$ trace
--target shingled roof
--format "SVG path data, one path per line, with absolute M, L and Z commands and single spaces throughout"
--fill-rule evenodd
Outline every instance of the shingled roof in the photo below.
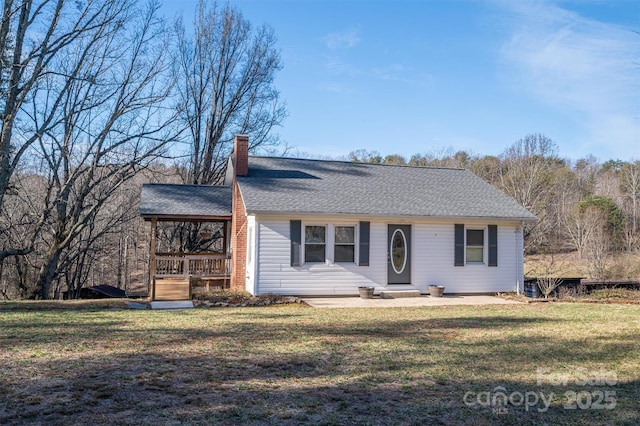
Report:
M 153 217 L 160 218 L 201 219 L 230 218 L 232 209 L 232 188 L 228 186 L 194 185 L 166 184 L 144 184 L 142 188 L 141 199 L 139 208 L 141 216 L 147 220 Z
M 350 214 L 354 215 L 406 216 L 461 218 L 485 218 L 527 220 L 536 220 L 535 216 L 496 188 L 471 172 L 463 169 L 417 167 L 354 163 L 350 162 L 264 157 L 249 157 L 249 171 L 247 176 L 239 176 L 238 180 L 242 196 L 248 213 Z

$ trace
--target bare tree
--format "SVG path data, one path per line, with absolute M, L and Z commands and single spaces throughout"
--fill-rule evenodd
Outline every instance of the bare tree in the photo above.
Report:
M 550 276 L 537 277 L 537 284 L 545 299 L 547 299 L 552 292 L 561 284 L 562 278 L 558 277 Z
M 0 278 L 6 285 L 13 297 L 27 297 L 35 291 L 34 287 L 37 255 L 32 257 L 32 253 L 37 252 L 46 244 L 41 238 L 41 231 L 44 225 L 46 190 L 46 178 L 37 174 L 21 172 L 17 172 L 13 175 L 11 190 L 7 192 L 0 216 L 0 249 L 6 253 L 12 251 L 16 247 L 22 247 L 29 246 L 33 250 L 29 253 L 20 253 L 4 258 L 8 263 L 2 270 L 3 274 Z M 0 260 L 0 265 L 4 264 Z
M 541 210 L 545 200 L 545 196 L 549 191 L 550 178 L 557 163 L 557 147 L 551 139 L 541 134 L 532 134 L 524 137 L 505 150 L 502 155 L 502 160 L 501 186 L 504 191 L 526 208 L 535 213 Z
M 65 252 L 83 237 L 92 242 L 92 235 L 107 231 L 93 229 L 100 212 L 120 186 L 165 153 L 166 144 L 172 140 L 171 130 L 172 114 L 163 107 L 172 90 L 168 81 L 166 56 L 167 46 L 164 28 L 156 16 L 158 5 L 151 3 L 141 10 L 133 3 L 114 1 L 99 24 L 69 45 L 59 50 L 59 56 L 49 63 L 50 73 L 34 86 L 34 94 L 31 100 L 29 117 L 35 129 L 43 121 L 52 117 L 46 131 L 37 135 L 37 145 L 27 153 L 35 160 L 41 161 L 41 172 L 48 177 L 46 203 L 42 220 L 46 223 L 48 247 L 44 255 L 37 283 L 38 298 L 50 298 L 51 284 L 60 272 L 60 266 L 65 257 L 83 255 L 82 250 Z
M 271 132 L 274 127 L 280 125 L 287 114 L 273 85 L 274 75 L 281 67 L 279 54 L 275 47 L 276 40 L 272 30 L 265 26 L 254 29 L 238 10 L 229 5 L 218 7 L 216 3 L 209 7 L 205 1 L 200 0 L 193 24 L 193 36 L 188 35 L 181 18 L 176 24 L 177 48 L 174 73 L 178 86 L 181 117 L 187 130 L 189 160 L 184 178 L 186 183 L 201 184 L 217 184 L 223 176 L 226 159 L 232 147 L 233 135 L 248 134 L 252 149 L 277 143 L 277 137 Z
M 603 225 L 594 220 L 594 216 L 589 212 L 586 211 L 576 204 L 563 216 L 563 227 L 568 238 L 571 242 L 573 246 L 577 251 L 580 259 L 584 259 L 587 245 L 591 243 L 593 239 L 592 235 L 596 231 L 595 227 Z
M 565 232 L 569 233 L 572 238 L 580 235 L 573 235 L 575 229 L 573 221 L 574 208 L 580 200 L 580 191 L 578 178 L 568 166 L 557 169 L 552 177 L 550 198 L 545 209 L 549 217 L 550 227 L 549 232 L 554 234 L 548 236 L 547 240 L 555 240 L 560 242 L 556 246 L 557 250 L 569 250 L 577 248 L 581 256 L 582 250 L 581 239 L 569 238 L 560 238 L 560 236 L 565 237 Z M 568 227 L 572 228 L 568 231 L 564 230 Z
M 433 151 L 422 154 L 414 154 L 409 160 L 408 164 L 415 166 L 441 167 L 450 168 L 470 168 L 472 163 L 478 159 L 473 155 L 465 151 L 456 151 L 451 147 L 450 147 L 436 151 Z
M 470 170 L 490 183 L 497 186 L 500 182 L 501 170 L 501 161 L 498 157 L 492 156 L 482 156 L 472 161 L 470 165 Z
M 534 226 L 525 228 L 526 241 L 528 246 L 542 246 L 546 244 L 546 238 L 554 229 L 555 216 L 552 211 L 546 211 L 552 197 L 552 181 L 556 170 L 565 165 L 557 156 L 557 146 L 551 139 L 541 134 L 530 134 L 516 142 L 502 153 L 502 157 L 499 187 L 519 203 L 537 216 L 539 220 Z
M 348 156 L 349 161 L 354 162 L 361 163 L 378 164 L 382 163 L 383 159 L 379 152 L 375 151 L 369 151 L 365 149 L 361 149 L 350 152 Z
M 591 230 L 586 241 L 585 250 L 588 268 L 592 277 L 596 279 L 604 279 L 606 276 L 606 270 L 607 262 L 612 243 L 611 232 L 607 224 L 607 213 L 600 208 L 593 206 L 588 206 L 584 211 L 584 219 Z
M 640 213 L 639 209 L 640 205 L 640 160 L 624 164 L 620 171 L 620 189 L 623 195 L 624 204 L 628 219 L 626 224 L 625 241 L 628 251 L 635 250 L 638 245 L 639 235 Z
M 175 24 L 176 44 L 173 74 L 177 84 L 178 104 L 185 133 L 188 162 L 183 167 L 183 182 L 193 184 L 219 184 L 224 177 L 226 162 L 233 145 L 233 137 L 237 134 L 249 135 L 250 150 L 267 149 L 278 144 L 278 138 L 272 131 L 274 127 L 279 126 L 286 116 L 286 111 L 273 84 L 276 72 L 281 69 L 280 55 L 275 46 L 276 40 L 272 30 L 265 25 L 254 29 L 240 11 L 228 4 L 223 7 L 200 0 L 193 20 L 193 33 L 187 33 L 182 17 Z M 202 224 L 192 223 L 176 225 L 174 233 L 186 251 L 197 251 L 201 249 Z
M 0 25 L 0 105 L 2 121 L 2 129 L 0 133 L 0 209 L 4 207 L 5 198 L 12 184 L 11 180 L 31 146 L 50 129 L 58 114 L 63 98 L 73 79 L 69 78 L 61 82 L 56 91 L 57 96 L 49 96 L 46 101 L 46 113 L 40 115 L 39 120 L 28 120 L 27 103 L 35 104 L 43 102 L 35 92 L 42 87 L 44 80 L 61 74 L 51 66 L 64 49 L 70 49 L 76 41 L 108 25 L 118 25 L 121 10 L 127 6 L 122 2 L 111 0 L 90 0 L 83 2 L 74 2 L 62 0 L 5 0 L 2 12 L 2 21 Z M 35 241 L 27 240 L 16 246 L 5 246 L 0 253 L 0 262 L 7 256 L 25 254 L 32 250 Z
M 593 194 L 597 180 L 597 176 L 601 166 L 596 158 L 592 155 L 588 155 L 585 157 L 577 160 L 574 165 L 572 170 L 576 176 L 580 194 L 582 197 Z
M 618 200 L 622 198 L 620 187 L 619 170 L 612 168 L 601 169 L 597 176 L 594 194 Z
M 384 158 L 383 163 L 383 164 L 392 165 L 403 165 L 407 164 L 406 160 L 402 155 L 398 154 L 391 154 L 393 155 L 388 155 Z

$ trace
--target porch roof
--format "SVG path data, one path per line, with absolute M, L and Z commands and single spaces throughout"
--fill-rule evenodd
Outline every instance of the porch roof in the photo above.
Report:
M 143 184 L 139 210 L 141 216 L 146 220 L 154 218 L 161 220 L 179 220 L 183 221 L 196 220 L 230 220 L 232 215 L 232 188 L 228 186 L 196 185 L 170 184 Z

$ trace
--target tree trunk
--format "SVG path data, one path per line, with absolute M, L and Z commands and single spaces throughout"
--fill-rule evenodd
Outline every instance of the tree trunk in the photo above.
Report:
M 37 297 L 44 300 L 49 299 L 51 286 L 56 273 L 60 257 L 61 251 L 55 244 L 48 251 L 45 260 L 40 269 L 36 287 Z

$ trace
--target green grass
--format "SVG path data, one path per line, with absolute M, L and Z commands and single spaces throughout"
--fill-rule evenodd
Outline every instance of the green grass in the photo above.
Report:
M 258 308 L 199 309 L 184 311 L 86 310 L 58 310 L 0 309 L 0 424 L 325 424 L 459 424 L 482 425 L 505 424 L 637 424 L 640 420 L 640 305 L 611 305 L 547 303 L 543 304 L 376 309 L 314 309 L 298 305 Z M 495 394 L 501 390 L 516 402 L 505 407 L 464 404 L 477 401 L 477 395 Z M 527 410 L 517 403 L 517 393 L 556 397 L 545 412 L 541 403 Z M 615 392 L 615 409 L 587 409 L 587 398 L 595 400 L 603 392 Z M 583 398 L 573 410 L 562 406 L 572 392 Z M 603 383 L 582 384 L 583 380 L 613 377 L 617 379 L 614 385 Z M 553 385 L 566 377 L 567 385 Z

